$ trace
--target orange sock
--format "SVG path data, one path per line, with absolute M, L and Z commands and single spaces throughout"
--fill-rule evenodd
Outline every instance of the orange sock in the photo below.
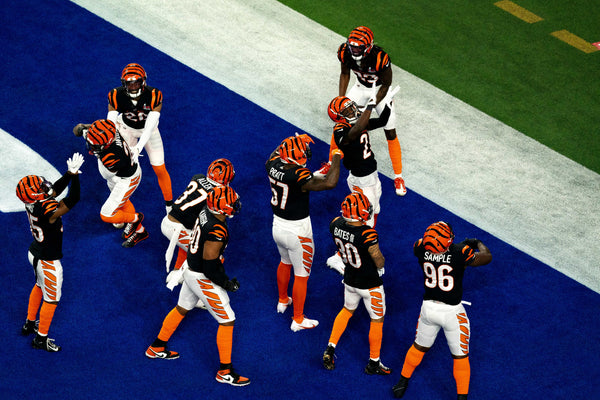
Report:
M 330 145 L 329 156 L 329 162 L 333 161 L 332 160 L 332 151 L 336 149 L 338 149 L 338 147 L 335 141 L 335 136 L 332 134 Z
M 371 321 L 370 324 L 369 337 L 370 359 L 377 360 L 380 356 L 380 352 L 382 341 L 382 334 L 383 322 L 377 322 Z
M 292 291 L 293 307 L 294 314 L 293 318 L 297 323 L 301 323 L 304 317 L 304 305 L 306 297 L 307 291 L 307 285 L 308 277 L 302 277 L 294 276 L 294 282 Z
M 220 361 L 221 364 L 231 364 L 232 345 L 233 339 L 233 330 L 234 326 L 229 326 L 219 325 L 216 338 Z
M 170 338 L 177 328 L 180 323 L 183 319 L 184 315 L 180 314 L 177 308 L 173 308 L 167 315 L 164 320 L 160 331 L 158 335 L 158 339 L 163 341 L 168 342 Z
M 40 311 L 40 319 L 38 328 L 38 332 L 43 336 L 47 336 L 57 305 L 56 303 L 47 303 L 45 300 L 42 304 Z
M 393 169 L 395 175 L 402 175 L 402 164 L 401 147 L 397 137 L 391 140 L 387 140 L 388 148 L 389 153 Z
M 344 332 L 346 328 L 349 321 L 353 314 L 345 308 L 342 309 L 335 318 L 331 334 L 329 339 L 329 343 L 336 345 Z
M 134 222 L 137 218 L 136 212 L 135 208 L 133 204 L 130 200 L 127 200 L 122 206 L 115 211 L 114 215 L 108 217 L 101 214 L 101 218 L 104 222 L 111 223 L 127 223 Z
M 173 199 L 172 191 L 171 182 L 170 176 L 166 169 L 165 164 L 161 164 L 163 165 L 155 166 L 153 165 L 152 167 L 157 177 L 159 185 L 165 201 L 172 201 Z
M 401 375 L 407 378 L 411 377 L 415 369 L 421 362 L 425 353 L 416 349 L 413 344 L 409 349 L 406 355 L 404 363 L 402 370 Z
M 454 360 L 453 367 L 453 374 L 456 382 L 457 388 L 457 394 L 468 394 L 470 379 L 470 363 L 468 357 Z
M 288 299 L 288 289 L 291 273 L 292 264 L 287 264 L 280 262 L 277 271 L 277 281 L 279 297 L 279 302 L 283 303 L 287 303 Z
M 29 298 L 27 316 L 27 320 L 35 321 L 40 305 L 42 301 L 43 295 L 42 291 L 40 287 L 36 285 L 34 285 L 30 294 Z
M 176 261 L 174 266 L 174 270 L 178 270 L 186 259 L 187 257 L 187 252 L 181 248 L 178 247 L 178 253 Z

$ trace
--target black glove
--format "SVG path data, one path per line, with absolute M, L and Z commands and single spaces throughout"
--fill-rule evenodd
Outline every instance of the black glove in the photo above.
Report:
M 475 250 L 478 250 L 478 243 L 480 242 L 478 239 L 474 238 L 465 238 L 464 243 Z
M 237 291 L 239 289 L 240 285 L 236 278 L 233 278 L 233 279 L 226 281 L 223 287 L 226 291 L 233 292 Z

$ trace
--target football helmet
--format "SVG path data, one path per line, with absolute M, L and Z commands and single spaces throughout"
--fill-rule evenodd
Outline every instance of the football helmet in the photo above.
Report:
M 373 32 L 368 27 L 362 26 L 356 27 L 358 28 L 353 29 L 348 38 L 347 41 L 348 48 L 352 57 L 356 61 L 360 61 L 365 56 L 369 53 L 373 46 L 374 40 Z
M 302 166 L 306 166 L 307 161 L 311 159 L 312 153 L 309 144 L 314 142 L 309 136 L 304 134 L 305 135 L 291 136 L 283 140 L 278 149 L 278 153 L 282 161 L 288 164 L 294 164 Z
M 222 158 L 213 161 L 209 166 L 207 172 L 207 177 L 209 181 L 215 185 L 219 185 L 228 186 L 233 180 L 235 176 L 235 173 L 233 165 L 228 159 Z
M 359 222 L 365 223 L 372 218 L 373 212 L 373 208 L 367 196 L 362 193 L 354 192 L 348 195 L 347 195 L 341 205 L 342 216 L 346 221 Z
M 129 63 L 123 70 L 121 76 L 121 82 L 127 93 L 131 98 L 136 98 L 140 96 L 146 85 L 146 80 L 147 76 L 145 71 L 143 67 L 139 64 L 135 63 Z
M 16 194 L 19 199 L 26 204 L 30 204 L 47 199 L 51 196 L 53 189 L 52 184 L 43 177 L 35 175 L 29 175 L 22 178 L 19 182 L 16 188 Z
M 231 218 L 239 213 L 241 209 L 241 202 L 239 196 L 234 189 L 228 186 L 217 186 L 209 192 L 206 201 L 207 206 L 210 211 L 215 214 L 221 214 Z
M 86 144 L 90 154 L 95 154 L 101 151 L 110 145 L 114 141 L 116 133 L 116 127 L 113 121 L 102 119 L 92 123 L 85 135 Z
M 336 123 L 347 122 L 353 125 L 357 121 L 360 115 L 358 108 L 355 102 L 349 98 L 345 96 L 337 96 L 329 103 L 328 110 L 328 114 L 331 119 Z
M 448 250 L 454 239 L 454 234 L 450 225 L 451 224 L 441 221 L 431 224 L 426 230 L 423 239 L 423 245 L 426 250 L 436 254 L 443 253 Z

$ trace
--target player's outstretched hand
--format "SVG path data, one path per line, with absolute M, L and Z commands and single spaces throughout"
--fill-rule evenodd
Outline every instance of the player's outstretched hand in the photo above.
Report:
M 74 153 L 72 157 L 67 160 L 68 172 L 69 173 L 73 175 L 79 174 L 81 173 L 80 168 L 84 162 L 84 156 L 77 152 L 75 153 Z
M 478 243 L 480 242 L 478 239 L 474 238 L 465 238 L 465 239 L 463 242 L 475 250 L 479 249 L 478 248 Z

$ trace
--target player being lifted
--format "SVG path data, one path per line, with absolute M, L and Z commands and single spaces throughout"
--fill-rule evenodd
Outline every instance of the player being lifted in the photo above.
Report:
M 110 195 L 101 208 L 100 213 L 101 218 L 104 222 L 111 223 L 116 226 L 126 224 L 121 236 L 125 241 L 121 243 L 123 247 L 129 248 L 148 238 L 149 234 L 142 224 L 144 216 L 141 212 L 137 212 L 130 198 L 141 182 L 142 171 L 132 154 L 129 147 L 120 134 L 113 122 L 105 119 L 100 119 L 91 124 L 79 124 L 74 127 L 73 131 L 76 136 L 84 138 L 90 154 L 94 155 L 98 160 L 98 168 L 101 175 L 106 181 L 110 191 Z

